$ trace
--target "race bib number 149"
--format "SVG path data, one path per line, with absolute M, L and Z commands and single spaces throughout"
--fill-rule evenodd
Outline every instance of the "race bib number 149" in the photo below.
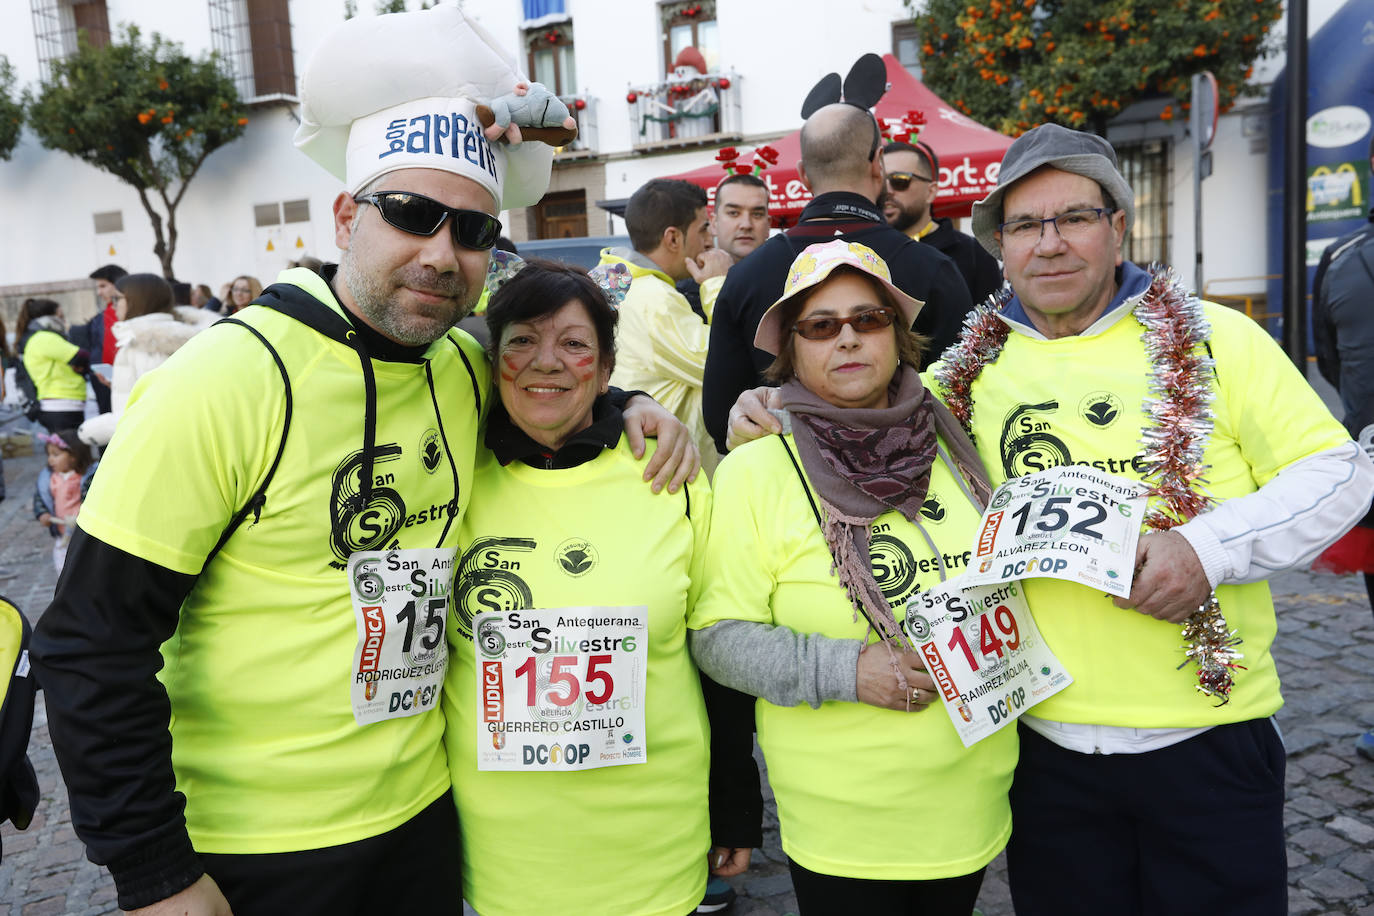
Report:
M 1033 705 L 1067 687 L 1073 680 L 1042 639 L 1026 604 L 1020 582 L 966 589 L 962 579 L 949 581 L 912 597 L 907 606 L 906 624 L 952 722 L 966 748 L 1007 726 Z

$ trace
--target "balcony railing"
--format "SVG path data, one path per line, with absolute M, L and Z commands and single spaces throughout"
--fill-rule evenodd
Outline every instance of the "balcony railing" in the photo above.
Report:
M 669 145 L 690 145 L 713 142 L 725 136 L 741 135 L 742 121 L 738 74 L 732 70 L 726 73 L 714 72 L 688 79 L 670 78 L 652 85 L 629 87 L 626 98 L 633 146 L 639 148 Z
M 575 153 L 594 154 L 598 149 L 598 138 L 597 119 L 598 99 L 584 92 L 578 96 L 559 96 L 577 123 L 578 135 L 573 141 L 558 149 L 560 153 L 577 154 Z

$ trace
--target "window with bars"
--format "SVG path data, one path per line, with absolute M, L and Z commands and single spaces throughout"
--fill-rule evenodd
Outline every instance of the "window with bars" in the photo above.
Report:
M 525 37 L 528 54 L 530 78 L 542 84 L 561 97 L 575 96 L 577 91 L 573 33 L 572 23 L 566 22 L 527 31 Z
M 923 74 L 920 52 L 920 36 L 915 20 L 892 23 L 892 40 L 893 54 L 907 71 L 915 78 L 921 79 Z
M 109 42 L 111 37 L 105 0 L 30 0 L 41 80 L 49 80 L 52 74 L 51 67 L 53 62 L 76 53 L 79 43 L 79 35 L 84 34 L 88 43 L 95 47 L 105 47 Z
M 1121 172 L 1135 192 L 1135 223 L 1126 243 L 1124 257 L 1142 266 L 1155 261 L 1168 263 L 1171 237 L 1169 220 L 1171 171 L 1170 145 L 1162 140 L 1153 140 L 1143 143 L 1116 147 Z
M 288 0 L 209 0 L 212 44 L 223 60 L 242 98 L 250 102 L 294 100 L 297 94 Z
M 717 71 L 720 61 L 719 41 L 716 17 L 716 6 L 714 0 L 679 0 L 661 5 L 661 15 L 664 38 L 664 72 L 671 73 L 678 55 L 684 47 L 695 47 L 705 59 L 707 73 Z

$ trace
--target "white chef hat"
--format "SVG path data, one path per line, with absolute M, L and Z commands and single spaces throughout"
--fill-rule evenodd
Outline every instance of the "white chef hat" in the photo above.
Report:
M 510 92 L 524 78 L 511 58 L 486 31 L 466 17 L 455 5 L 443 5 L 427 10 L 347 20 L 327 35 L 306 67 L 302 80 L 301 122 L 294 143 L 338 178 L 354 193 L 382 174 L 405 168 L 434 168 L 468 177 L 492 193 L 499 209 L 532 205 L 542 197 L 549 182 L 553 150 L 544 143 L 528 142 L 512 147 L 504 143 L 488 144 L 474 107 Z

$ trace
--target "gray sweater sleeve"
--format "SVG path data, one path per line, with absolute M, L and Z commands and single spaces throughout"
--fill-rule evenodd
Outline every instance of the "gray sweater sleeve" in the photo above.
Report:
M 700 669 L 720 684 L 764 699 L 778 706 L 791 707 L 804 702 L 815 708 L 828 700 L 857 702 L 856 669 L 862 643 L 858 640 L 829 638 L 819 634 L 802 634 L 785 627 L 750 621 L 728 620 L 718 622 L 706 629 L 690 631 L 690 649 Z

